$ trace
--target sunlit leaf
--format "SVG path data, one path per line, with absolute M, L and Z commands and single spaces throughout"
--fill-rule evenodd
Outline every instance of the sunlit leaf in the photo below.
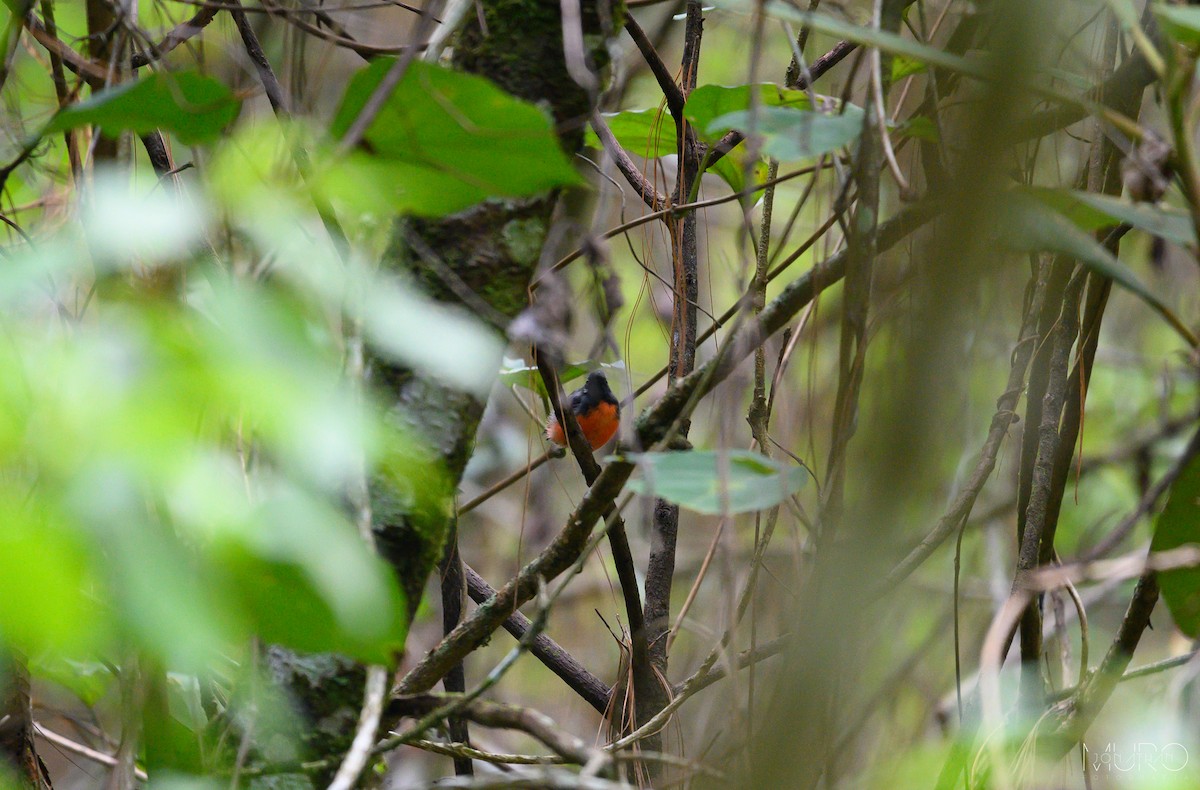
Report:
M 1185 466 L 1179 476 L 1171 486 L 1167 503 L 1157 519 L 1151 545 L 1151 552 L 1165 551 L 1189 544 L 1200 544 L 1200 457 L 1193 457 Z M 1161 593 L 1177 626 L 1190 637 L 1200 636 L 1200 568 L 1188 568 L 1161 572 L 1158 577 Z
M 781 463 L 750 451 L 733 450 L 725 452 L 701 451 L 640 453 L 627 456 L 642 470 L 642 478 L 629 481 L 628 487 L 637 493 L 658 496 L 688 509 L 707 514 L 738 513 L 765 509 L 774 506 L 801 488 L 809 474 L 804 468 Z
M 237 117 L 241 104 L 225 85 L 216 80 L 193 71 L 157 71 L 145 77 L 124 83 L 97 93 L 88 99 L 68 106 L 55 115 L 43 131 L 43 135 L 87 125 L 97 125 L 110 134 L 126 131 L 143 134 L 159 129 L 171 132 L 182 142 L 189 145 L 214 140 Z
M 560 147 L 550 120 L 540 108 L 511 96 L 486 79 L 415 60 L 366 131 L 363 142 L 385 164 L 394 190 L 392 206 L 417 214 L 436 215 L 458 210 L 493 196 L 530 196 L 558 186 L 582 183 Z M 353 76 L 330 129 L 335 137 L 345 135 L 395 61 L 381 57 Z

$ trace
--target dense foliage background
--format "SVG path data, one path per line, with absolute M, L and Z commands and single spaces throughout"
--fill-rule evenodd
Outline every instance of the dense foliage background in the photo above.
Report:
M 716 2 L 292 0 L 5 0 L 0 193 L 0 784 L 16 787 L 941 787 L 1187 788 L 1200 783 L 1196 641 L 1200 637 L 1199 164 L 1196 153 L 1200 8 L 1173 2 L 985 0 Z M 617 441 L 594 452 L 573 428 L 567 395 L 593 370 L 604 371 L 623 407 Z M 549 414 L 569 426 L 565 453 L 543 437 Z

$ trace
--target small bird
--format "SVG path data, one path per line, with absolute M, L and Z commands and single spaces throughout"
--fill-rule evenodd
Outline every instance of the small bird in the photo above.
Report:
M 568 406 L 574 414 L 582 432 L 593 450 L 598 449 L 609 441 L 618 430 L 620 419 L 620 407 L 603 372 L 595 371 L 588 375 L 584 386 L 571 393 Z M 567 447 L 567 440 L 563 428 L 552 411 L 549 417 L 546 432 L 547 440 L 560 447 Z

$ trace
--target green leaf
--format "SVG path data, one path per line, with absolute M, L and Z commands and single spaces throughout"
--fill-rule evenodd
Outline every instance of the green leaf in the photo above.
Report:
M 99 126 L 110 134 L 123 131 L 145 134 L 158 129 L 170 131 L 184 144 L 191 145 L 214 140 L 237 117 L 241 103 L 225 85 L 216 80 L 193 71 L 161 72 L 96 93 L 88 99 L 69 106 L 55 115 L 43 131 L 43 135 L 89 124 Z
M 730 187 L 733 192 L 738 193 L 745 189 L 745 164 L 748 153 L 746 146 L 737 146 L 727 153 L 713 165 L 707 168 L 706 172 L 712 172 L 724 180 Z M 760 157 L 751 168 L 751 179 L 757 188 L 750 203 L 756 203 L 762 196 L 764 190 L 760 186 L 767 180 L 768 162 L 765 158 Z
M 1186 246 L 1196 244 L 1195 230 L 1190 215 L 1184 212 L 1142 203 L 1135 204 L 1110 196 L 1079 191 L 1039 188 L 1034 188 L 1026 191 L 1034 197 L 1070 219 L 1083 230 L 1092 231 L 1122 223 L 1126 223 L 1134 227 L 1177 244 Z
M 713 120 L 741 111 L 749 111 L 753 93 L 757 91 L 760 108 L 773 107 L 787 107 L 810 109 L 811 105 L 808 95 L 803 91 L 783 88 L 771 83 L 762 83 L 755 85 L 741 85 L 733 86 L 707 85 L 696 88 L 688 98 L 683 114 L 697 130 L 701 141 L 714 142 L 730 128 L 721 129 L 713 125 Z
M 1167 503 L 1157 519 L 1151 545 L 1151 552 L 1167 551 L 1188 544 L 1200 544 L 1200 455 L 1191 459 L 1171 486 Z M 1193 638 L 1200 636 L 1200 568 L 1188 568 L 1161 572 L 1158 578 L 1161 593 L 1175 622 L 1181 631 Z
M 1164 32 L 1174 40 L 1193 48 L 1200 47 L 1200 7 L 1185 7 L 1162 4 L 1155 4 L 1154 12 Z
M 862 131 L 863 115 L 861 108 L 847 106 L 841 115 L 831 115 L 788 107 L 764 107 L 759 110 L 757 129 L 763 140 L 762 153 L 783 161 L 790 161 L 813 158 L 838 149 L 856 139 Z M 726 131 L 733 128 L 747 128 L 749 120 L 749 111 L 740 111 L 718 117 L 709 123 L 709 133 Z
M 929 142 L 937 142 L 940 138 L 937 127 L 930 118 L 923 116 L 916 116 L 894 126 L 891 130 L 893 136 L 912 138 Z
M 732 450 L 727 452 L 699 451 L 631 454 L 626 458 L 641 467 L 643 477 L 629 482 L 628 487 L 637 493 L 657 496 L 694 511 L 707 514 L 741 513 L 765 509 L 778 504 L 803 486 L 809 473 L 805 468 L 783 464 L 756 453 L 743 450 Z
M 891 81 L 894 83 L 906 77 L 916 74 L 924 72 L 927 67 L 922 61 L 901 55 L 893 58 L 891 70 Z
M 771 83 L 762 83 L 755 86 L 747 85 L 730 86 L 706 85 L 696 88 L 688 98 L 683 113 L 702 141 L 715 143 L 728 129 L 711 132 L 708 127 L 715 118 L 734 112 L 749 109 L 752 91 L 757 89 L 761 107 L 784 106 L 809 108 L 810 101 L 806 92 L 783 88 Z M 654 158 L 677 153 L 677 139 L 674 121 L 664 107 L 604 114 L 605 122 L 622 148 L 645 158 Z M 586 139 L 588 145 L 599 149 L 602 145 L 594 132 L 589 128 Z
M 1062 215 L 1027 197 L 1014 192 L 1014 199 L 1007 212 L 1001 239 L 1015 250 L 1023 252 L 1051 252 L 1069 255 L 1091 270 L 1109 278 L 1140 298 L 1159 314 L 1194 348 L 1197 344 L 1197 338 L 1180 319 L 1123 264 L 1101 244 Z
M 606 124 L 621 147 L 643 158 L 655 158 L 677 153 L 677 140 L 674 122 L 664 107 L 602 114 Z M 596 134 L 589 126 L 584 142 L 591 147 L 599 149 L 603 147 Z
M 559 145 L 551 120 L 536 106 L 509 95 L 488 80 L 417 61 L 410 64 L 404 76 L 367 129 L 363 141 L 374 154 L 393 191 L 394 208 L 428 216 L 453 212 L 495 196 L 524 197 L 559 186 L 583 183 Z M 352 77 L 331 128 L 338 138 L 351 126 L 395 61 L 378 59 Z

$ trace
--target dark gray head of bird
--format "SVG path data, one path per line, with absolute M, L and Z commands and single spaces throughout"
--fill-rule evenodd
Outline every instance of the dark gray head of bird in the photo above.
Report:
M 590 373 L 587 378 L 585 388 L 592 399 L 598 402 L 607 402 L 615 404 L 618 402 L 611 390 L 605 374 L 601 371 L 597 370 Z

